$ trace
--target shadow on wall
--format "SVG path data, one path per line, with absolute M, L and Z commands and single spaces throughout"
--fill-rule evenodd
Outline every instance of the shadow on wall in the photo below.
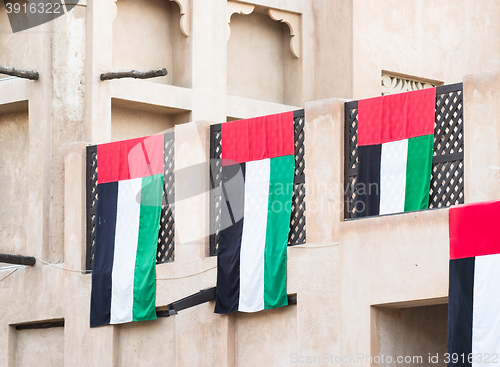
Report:
M 272 20 L 268 14 L 261 9 L 257 9 L 254 13 L 247 15 L 234 14 L 231 18 L 231 31 L 229 40 L 227 44 L 227 93 L 231 95 L 277 103 L 301 106 L 301 58 L 295 58 L 290 50 L 290 29 L 286 24 Z
M 394 308 L 371 306 L 371 348 L 372 366 L 392 366 L 396 365 L 413 366 L 431 365 L 436 366 L 447 366 L 444 362 L 444 356 L 446 352 L 448 305 L 443 303 L 438 305 L 404 308 Z M 436 355 L 440 357 L 436 360 Z M 428 359 L 434 357 L 432 361 Z

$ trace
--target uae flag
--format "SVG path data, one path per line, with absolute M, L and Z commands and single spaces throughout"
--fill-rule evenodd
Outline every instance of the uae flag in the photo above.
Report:
M 428 208 L 434 137 L 435 104 L 436 92 L 435 88 L 362 100 L 358 104 L 358 131 L 357 135 L 358 155 L 356 216 L 361 217 L 403 212 Z
M 223 314 L 239 311 L 252 312 L 275 308 L 287 305 L 287 247 L 291 210 L 295 166 L 294 153 L 294 129 L 293 112 L 225 123 L 221 127 L 222 145 L 223 203 L 221 217 L 221 231 L 219 235 L 217 284 L 215 313 Z
M 449 216 L 450 257 L 449 272 L 448 339 L 447 347 L 451 357 L 450 366 L 490 366 L 500 364 L 500 233 L 499 229 L 500 217 L 500 201 L 457 206 L 449 209 Z
M 155 268 L 164 179 L 163 162 L 164 135 L 155 136 L 99 145 L 97 147 L 98 187 L 98 196 L 96 212 L 96 234 L 92 278 L 91 312 L 90 321 L 91 327 L 130 322 L 156 319 L 155 304 Z

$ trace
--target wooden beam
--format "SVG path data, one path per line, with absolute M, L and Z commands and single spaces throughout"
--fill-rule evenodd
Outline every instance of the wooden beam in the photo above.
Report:
M 15 326 L 16 330 L 23 330 L 40 329 L 44 329 L 60 327 L 64 327 L 65 323 L 64 319 L 55 319 L 53 320 L 49 320 L 32 322 L 17 324 Z
M 204 290 L 167 305 L 167 306 L 156 310 L 157 317 L 167 317 L 177 315 L 179 311 L 189 308 L 211 301 L 215 300 L 216 296 L 216 287 L 212 287 Z M 288 305 L 297 305 L 297 294 L 287 295 L 288 299 Z
M 36 262 L 36 261 L 35 257 L 26 256 L 18 255 L 0 254 L 0 263 L 6 263 L 19 265 L 34 266 Z
M 141 71 L 133 70 L 129 71 L 109 72 L 101 74 L 100 79 L 102 81 L 114 79 L 129 78 L 142 79 L 146 79 L 165 76 L 169 73 L 166 68 L 161 68 L 163 69 L 158 69 L 146 71 Z
M 0 65 L 0 74 L 4 74 L 21 78 L 32 80 L 38 80 L 39 78 L 39 74 L 37 71 L 31 70 L 27 70 L 19 69 L 11 67 L 7 67 L 2 65 Z

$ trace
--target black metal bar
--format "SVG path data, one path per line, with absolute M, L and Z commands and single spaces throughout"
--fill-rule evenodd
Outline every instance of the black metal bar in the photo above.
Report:
M 0 254 L 0 263 L 6 263 L 18 265 L 33 266 L 34 266 L 36 262 L 36 258 L 31 256 L 16 255 L 4 254 Z
M 356 101 L 350 101 L 345 103 L 345 109 L 349 109 L 347 110 L 358 108 L 358 100 L 354 100 Z
M 294 180 L 294 184 L 298 184 L 305 183 L 305 175 L 299 175 L 301 176 L 296 176 Z
M 216 296 L 216 287 L 212 287 L 204 290 L 199 291 L 199 292 L 172 303 L 168 304 L 166 309 L 163 308 L 156 311 L 157 317 L 167 317 L 175 315 L 180 311 L 189 308 L 211 301 L 215 300 Z M 297 305 L 297 295 L 288 295 L 288 305 Z
M 294 119 L 297 118 L 301 117 L 305 117 L 305 110 L 303 109 L 299 109 L 301 110 L 295 110 L 294 113 Z
M 463 89 L 463 84 L 462 82 L 460 83 L 445 85 L 436 87 L 436 93 L 437 95 L 447 93 L 458 91 L 462 91 Z
M 347 172 L 348 175 L 346 176 L 353 176 L 357 174 L 357 168 L 353 168 L 355 169 L 348 169 Z
M 208 289 L 202 290 L 196 294 L 187 297 L 175 302 L 172 304 L 173 308 L 177 312 L 200 304 L 215 300 L 216 296 L 216 286 Z
M 220 123 L 218 124 L 214 124 L 210 125 L 211 132 L 216 132 L 221 131 L 221 126 L 222 124 Z
M 175 132 L 167 132 L 169 133 L 164 133 L 164 141 L 167 141 L 175 139 Z
M 439 163 L 462 160 L 464 157 L 464 153 L 462 152 L 457 152 L 457 153 L 434 156 L 433 159 L 432 163 L 434 164 Z
M 196 306 L 200 304 L 215 300 L 216 294 L 216 287 L 212 287 L 204 290 L 199 291 L 199 292 L 174 302 L 167 305 L 168 310 L 157 310 L 157 317 L 168 317 L 177 314 L 177 312 L 188 308 Z
M 65 320 L 63 319 L 58 319 L 56 320 L 45 321 L 41 322 L 25 323 L 15 325 L 15 330 L 19 330 L 44 329 L 60 327 L 64 327 L 65 325 Z

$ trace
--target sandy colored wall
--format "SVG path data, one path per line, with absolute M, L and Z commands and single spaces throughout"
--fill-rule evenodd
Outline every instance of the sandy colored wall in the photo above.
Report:
M 166 363 L 175 359 L 175 318 L 164 318 L 157 321 L 146 322 L 142 325 L 134 324 L 128 324 L 117 326 L 117 337 L 119 354 L 119 365 L 123 367 L 144 366 L 156 366 L 161 359 Z
M 313 0 L 314 19 L 315 51 L 315 94 L 313 98 L 307 100 L 316 100 L 335 97 L 338 98 L 352 98 L 353 88 L 353 0 Z
M 173 52 L 171 28 L 171 9 L 170 2 L 159 0 L 148 1 L 120 0 L 117 4 L 117 15 L 113 23 L 113 70 L 150 70 L 164 67 L 171 69 Z M 151 82 L 172 84 L 172 73 L 165 77 L 152 79 Z
M 14 330 L 10 331 L 15 334 L 15 362 L 14 366 L 18 367 L 39 366 L 49 366 L 60 367 L 64 366 L 64 328 L 51 328 L 49 329 L 21 330 Z
M 37 65 L 34 65 L 32 56 L 30 58 L 32 49 L 30 49 L 29 36 L 29 32 L 21 32 L 13 34 L 11 28 L 4 3 L 0 3 L 0 48 L 2 51 L 0 54 L 0 65 L 29 69 L 35 69 Z M 0 79 L 8 76 L 0 74 Z
M 29 210 L 28 195 L 28 164 L 29 124 L 27 112 L 16 112 L 18 113 L 4 114 L 0 114 L 0 186 L 3 188 L 0 191 L 0 216 L 2 219 L 0 222 L 0 242 L 2 251 L 21 254 L 26 252 L 26 229 Z
M 287 364 L 286 362 L 290 361 L 290 357 L 297 349 L 297 307 L 293 306 L 280 309 L 264 311 L 257 314 L 248 314 L 240 313 L 234 316 L 235 330 L 235 350 L 236 364 L 241 367 L 248 366 L 282 366 Z
M 398 362 L 397 357 L 403 357 L 400 361 L 406 366 L 420 366 L 425 365 L 446 366 L 444 355 L 447 351 L 446 345 L 447 335 L 447 323 L 448 307 L 446 303 L 441 305 L 427 306 L 404 308 L 395 308 L 372 307 L 371 311 L 372 323 L 372 339 L 377 348 L 372 348 L 371 357 L 385 355 L 384 362 L 381 358 L 374 361 L 373 366 L 392 366 Z M 390 361 L 386 357 L 390 355 Z
M 234 14 L 231 19 L 231 36 L 227 45 L 227 94 L 279 103 L 283 103 L 284 99 L 283 92 L 284 79 L 283 68 L 283 35 L 285 26 L 271 19 L 268 15 L 255 13 L 248 15 Z
M 117 106 L 112 106 L 112 141 L 122 140 L 145 136 L 153 135 L 161 132 L 165 132 L 173 127 L 172 117 L 168 115 Z
M 353 74 L 354 78 L 353 99 L 359 99 L 380 95 L 380 71 L 385 70 L 438 80 L 448 84 L 461 82 L 463 75 L 499 69 L 500 63 L 500 42 L 498 37 L 492 36 L 500 34 L 500 2 L 492 0 L 484 0 L 400 1 L 354 0 L 353 35 Z
M 191 56 L 188 38 L 182 34 L 179 25 L 181 16 L 179 7 L 176 3 L 160 0 L 149 1 L 127 0 L 119 0 L 117 4 L 117 15 L 113 23 L 113 70 L 148 70 L 162 68 L 167 68 L 169 74 L 165 77 L 150 79 L 149 82 L 174 85 L 190 88 Z
M 232 16 L 232 37 L 226 45 L 227 18 L 224 0 L 191 0 L 192 34 L 176 39 L 174 33 L 179 31 L 178 5 L 157 1 L 143 6 L 152 22 L 136 17 L 140 2 L 117 0 L 117 20 L 112 20 L 114 0 L 88 0 L 72 12 L 29 36 L 29 53 L 42 78 L 36 82 L 9 80 L 0 82 L 0 101 L 11 101 L 8 95 L 28 91 L 18 100 L 29 112 L 0 115 L 0 164 L 27 160 L 20 183 L 0 171 L 9 195 L 0 193 L 1 202 L 13 203 L 12 194 L 29 202 L 30 220 L 17 236 L 10 220 L 26 218 L 25 212 L 2 214 L 0 252 L 18 250 L 61 264 L 72 272 L 37 262 L 36 267 L 0 270 L 0 367 L 22 364 L 54 365 L 39 359 L 36 354 L 22 355 L 18 350 L 41 343 L 42 332 L 15 333 L 12 325 L 64 318 L 66 327 L 47 332 L 47 347 L 58 348 L 54 356 L 66 366 L 127 366 L 136 364 L 191 366 L 297 365 L 300 360 L 342 357 L 360 353 L 422 353 L 430 342 L 442 349 L 444 310 L 448 286 L 448 209 L 443 209 L 343 222 L 341 206 L 343 199 L 343 100 L 329 99 L 306 103 L 306 195 L 307 245 L 288 248 L 288 292 L 297 295 L 298 305 L 256 314 L 215 315 L 213 301 L 154 322 L 89 329 L 91 275 L 78 272 L 85 265 L 85 145 L 157 133 L 176 125 L 176 197 L 189 197 L 190 193 L 208 191 L 209 124 L 249 113 L 292 109 L 281 103 L 311 96 L 325 97 L 380 94 L 380 70 L 406 65 L 412 70 L 394 70 L 456 82 L 469 69 L 493 66 L 498 60 L 496 39 L 484 30 L 496 30 L 497 5 L 489 1 L 455 2 L 445 1 L 423 7 L 396 2 L 317 0 L 304 6 L 301 0 L 260 0 L 262 6 L 287 8 L 301 13 L 304 53 L 299 61 L 290 59 L 288 27 L 259 12 L 250 16 Z M 176 202 L 176 239 L 175 262 L 157 266 L 157 307 L 161 307 L 216 284 L 216 257 L 208 257 L 209 195 L 205 193 Z M 498 171 L 485 175 L 484 170 L 498 166 L 496 131 L 498 73 L 466 77 L 464 91 L 466 145 L 465 158 L 466 201 L 499 198 Z M 99 73 L 113 68 L 113 55 L 116 62 L 134 62 L 134 68 L 151 68 L 143 60 L 172 61 L 171 79 L 146 81 L 125 96 L 112 97 L 113 84 L 99 81 Z M 394 336 L 406 336 L 427 312 L 435 322 L 435 332 L 418 329 L 418 346 L 390 342 Z M 134 24 L 151 32 L 163 32 L 142 43 L 141 34 L 132 34 L 130 44 L 140 51 L 130 55 L 128 47 L 113 49 L 127 42 L 125 25 Z M 423 42 L 431 33 L 406 20 L 416 14 L 420 24 L 431 24 L 445 39 L 436 44 Z M 282 70 L 293 75 L 300 63 L 303 74 L 286 81 Z M 215 120 L 186 124 L 191 110 L 195 120 L 211 117 Z M 468 39 L 456 32 L 458 22 L 465 24 Z M 244 59 L 238 54 L 249 44 L 254 51 Z M 226 111 L 228 99 L 245 108 Z M 374 307 L 388 309 L 386 316 L 373 316 Z M 17 54 L 5 37 L 0 40 L 15 58 Z M 372 328 L 376 320 L 382 330 L 376 339 Z M 384 42 L 373 38 L 374 30 L 386 35 Z M 275 58 L 260 46 L 276 48 Z M 0 10 L 0 26 L 6 30 L 4 13 Z M 187 52 L 175 59 L 176 46 Z M 474 42 L 481 45 L 476 54 L 471 51 Z M 412 57 L 412 47 L 418 48 L 420 57 Z M 250 72 L 238 73 L 247 62 Z M 378 9 L 370 14 L 366 9 L 377 4 Z M 250 98 L 230 99 L 232 93 Z M 242 64 L 225 67 L 234 59 Z M 450 19 L 438 18 L 445 10 Z M 197 164 L 195 171 L 182 170 Z M 167 107 L 157 100 L 169 100 Z M 171 40 L 162 44 L 167 33 Z
M 230 25 L 231 35 L 227 44 L 227 94 L 271 102 L 293 105 L 300 105 L 302 100 L 302 59 L 294 57 L 290 49 L 290 30 L 288 26 L 282 23 L 272 20 L 265 10 L 257 8 L 252 14 L 248 15 L 233 14 Z

